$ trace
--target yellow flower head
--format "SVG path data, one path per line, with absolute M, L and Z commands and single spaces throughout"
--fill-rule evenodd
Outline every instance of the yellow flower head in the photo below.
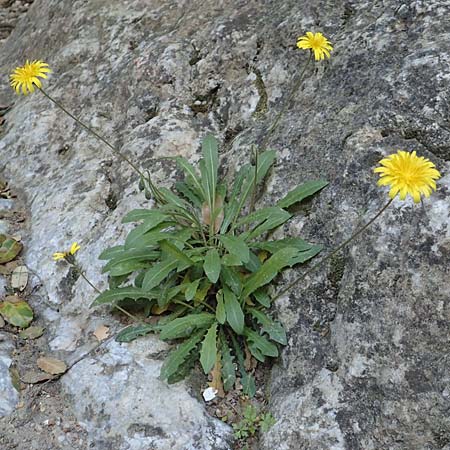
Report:
M 78 243 L 74 242 L 71 246 L 70 250 L 62 252 L 57 252 L 53 254 L 53 259 L 56 261 L 63 259 L 66 259 L 68 256 L 73 255 L 80 249 L 80 245 L 79 247 Z
M 325 59 L 325 56 L 330 58 L 330 53 L 333 49 L 332 45 L 328 40 L 322 33 L 318 32 L 317 33 L 307 32 L 306 35 L 302 36 L 298 38 L 297 47 L 301 49 L 310 49 L 314 52 L 314 56 L 316 61 Z
M 435 169 L 435 165 L 426 158 L 416 156 L 416 152 L 408 152 L 399 150 L 396 154 L 393 154 L 380 161 L 381 167 L 374 168 L 374 172 L 381 174 L 377 184 L 380 186 L 390 186 L 389 197 L 394 198 L 398 193 L 401 200 L 404 200 L 408 194 L 412 197 L 415 203 L 419 202 L 421 198 L 421 194 L 428 198 L 432 192 L 432 190 L 436 190 L 436 180 L 441 177 L 439 171 Z
M 34 92 L 34 85 L 40 88 L 43 87 L 38 77 L 46 79 L 47 77 L 47 73 L 51 72 L 47 64 L 42 61 L 38 60 L 30 62 L 27 60 L 24 66 L 16 68 L 10 76 L 10 84 L 17 94 L 20 94 L 20 88 L 24 95 Z

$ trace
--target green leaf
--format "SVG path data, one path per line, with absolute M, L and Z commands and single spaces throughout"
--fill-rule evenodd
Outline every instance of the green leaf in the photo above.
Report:
M 222 262 L 223 266 L 241 266 L 242 264 L 242 262 L 240 258 L 235 255 L 229 254 L 225 254 L 222 258 Z
M 143 290 L 150 290 L 158 285 L 168 276 L 170 272 L 176 268 L 178 261 L 169 259 L 167 259 L 156 264 L 147 271 L 143 281 Z
M 188 336 L 196 329 L 204 329 L 209 327 L 214 320 L 215 316 L 208 313 L 200 313 L 198 314 L 193 314 L 180 318 L 175 319 L 162 327 L 160 337 L 162 340 L 175 339 Z
M 263 355 L 273 357 L 277 357 L 279 353 L 278 354 L 278 349 L 276 345 L 269 341 L 263 336 L 251 329 L 246 327 L 244 330 L 244 334 L 247 338 L 247 340 L 251 342 Z M 252 346 L 249 344 L 250 351 Z
M 276 158 L 276 152 L 272 150 L 268 150 L 258 155 L 257 176 L 257 183 L 260 183 L 266 175 L 268 171 L 273 164 Z
M 217 249 L 213 248 L 213 249 L 208 250 L 205 257 L 203 266 L 205 274 L 212 283 L 216 283 L 219 278 L 221 270 L 221 260 Z
M 181 157 L 175 157 L 176 161 L 180 168 L 185 172 L 186 178 L 188 178 L 190 182 L 194 187 L 197 192 L 194 193 L 201 196 L 199 199 L 201 203 L 207 200 L 205 195 L 201 182 L 200 178 L 197 173 L 195 169 L 185 158 Z
M 155 222 L 160 223 L 164 220 L 168 219 L 167 215 L 163 214 L 156 209 L 135 209 L 126 214 L 122 219 L 122 223 L 137 222 L 143 220 L 148 223 Z
M 9 238 L 5 235 L 0 234 L 0 264 L 2 264 L 11 261 L 19 254 L 22 249 L 22 244 L 14 239 Z
M 216 297 L 217 304 L 216 309 L 216 319 L 220 324 L 224 324 L 226 320 L 226 313 L 223 298 L 223 291 L 222 289 L 217 292 Z
M 265 232 L 273 229 L 286 222 L 291 216 L 291 214 L 284 210 L 275 206 L 276 207 L 271 207 L 263 208 L 245 217 L 238 221 L 237 225 L 241 225 L 253 223 L 254 227 L 251 231 L 243 233 L 242 235 L 247 241 L 254 238 Z
M 253 273 L 259 270 L 261 266 L 262 265 L 260 260 L 257 255 L 250 251 L 250 261 L 243 266 L 249 271 Z
M 32 322 L 33 318 L 33 312 L 31 308 L 26 301 L 20 300 L 21 301 L 14 302 L 6 301 L 0 302 L 0 313 L 6 321 L 15 326 L 22 328 L 26 328 Z
M 176 207 L 178 210 L 182 210 L 189 211 L 190 206 L 189 203 L 184 200 L 178 196 L 168 189 L 166 188 L 159 188 L 160 192 L 164 198 L 167 203 L 172 205 Z M 164 207 L 161 208 L 161 210 L 165 211 Z
M 153 261 L 159 257 L 159 252 L 145 248 L 143 249 L 134 249 L 122 251 L 112 258 L 102 269 L 102 274 L 109 271 L 111 276 L 119 276 L 128 274 L 138 269 L 148 267 L 149 262 Z
M 203 190 L 208 200 L 208 203 L 210 207 L 210 211 L 214 211 L 216 192 L 218 168 L 218 143 L 214 136 L 208 133 L 202 141 L 202 147 L 203 159 L 200 163 L 200 168 L 202 173 L 202 167 L 204 167 L 202 178 Z
M 249 277 L 247 279 L 244 285 L 243 294 L 242 294 L 244 298 L 271 281 L 278 273 L 282 269 L 293 264 L 293 258 L 297 256 L 299 252 L 294 248 L 284 248 L 273 254 L 269 259 L 265 261 L 259 269 Z
M 125 241 L 125 249 L 129 249 L 135 247 L 142 247 L 142 244 L 139 243 L 139 238 L 148 232 L 157 228 L 157 232 L 171 225 L 169 224 L 161 225 L 167 220 L 167 216 L 158 212 L 158 215 L 152 218 L 145 221 L 130 231 Z
M 91 307 L 100 305 L 105 304 L 113 304 L 119 301 L 126 299 L 132 299 L 136 300 L 140 298 L 155 299 L 157 294 L 153 291 L 148 291 L 135 287 L 120 287 L 118 288 L 112 289 L 105 291 L 98 296 L 91 305 Z
M 300 238 L 287 238 L 283 239 L 271 241 L 259 242 L 253 242 L 250 244 L 251 248 L 255 248 L 267 251 L 273 254 L 277 251 L 283 248 L 295 248 L 301 251 L 305 251 L 310 250 L 313 246 L 313 244 L 310 244 Z
M 244 181 L 248 175 L 251 169 L 251 165 L 247 164 L 241 168 L 236 176 L 231 194 L 230 194 L 228 203 L 225 205 L 224 218 L 220 230 L 220 234 L 224 234 L 227 230 L 230 224 L 235 221 L 240 211 L 239 206 L 238 198 Z
M 240 196 L 236 208 L 236 213 L 233 218 L 234 221 L 243 208 L 247 200 L 255 188 L 254 178 L 255 172 L 253 166 L 248 166 L 248 169 L 245 174 L 245 178 L 244 178 Z M 237 226 L 235 225 L 231 228 L 233 229 Z
M 195 206 L 200 210 L 202 206 L 202 202 L 196 194 L 189 185 L 185 182 L 176 182 L 175 185 L 176 190 L 185 197 Z
M 132 325 L 127 327 L 118 333 L 115 339 L 118 342 L 130 342 L 136 339 L 141 336 L 144 336 L 150 333 L 159 331 L 160 327 L 156 325 L 148 324 L 142 324 L 134 326 Z
M 297 256 L 293 258 L 292 263 L 292 265 L 303 263 L 317 255 L 323 248 L 323 246 L 319 245 L 314 245 L 308 250 L 307 251 L 299 252 Z
M 186 301 L 190 301 L 194 298 L 198 288 L 201 278 L 198 279 L 190 283 L 186 289 L 185 293 L 185 297 Z
M 167 356 L 161 368 L 160 375 L 162 379 L 167 379 L 176 373 L 180 367 L 189 355 L 197 346 L 204 334 L 203 330 L 195 334 L 181 344 Z
M 233 387 L 235 383 L 236 379 L 235 367 L 233 363 L 233 358 L 226 340 L 224 336 L 222 335 L 220 340 L 221 344 L 222 375 L 223 385 L 225 391 L 230 391 Z
M 239 368 L 241 375 L 241 383 L 243 388 L 243 392 L 245 395 L 249 395 L 249 397 L 253 397 L 256 392 L 256 387 L 254 378 L 249 374 L 245 371 L 245 362 L 243 353 L 235 337 L 231 334 L 231 338 L 237 359 L 239 364 Z
M 277 205 L 282 208 L 287 208 L 295 203 L 299 202 L 308 197 L 319 191 L 329 184 L 324 180 L 316 180 L 314 181 L 309 181 L 297 187 L 288 193 L 284 198 L 277 202 Z
M 165 240 L 160 242 L 160 248 L 167 254 L 165 255 L 170 255 L 170 259 L 178 260 L 177 271 L 179 272 L 184 270 L 194 264 L 194 262 L 175 246 L 168 241 Z
M 242 289 L 241 277 L 236 271 L 236 270 L 231 267 L 223 266 L 220 276 L 222 283 L 227 286 L 238 296 L 240 296 Z
M 262 312 L 254 308 L 248 308 L 248 310 L 251 314 L 262 326 L 261 331 L 267 333 L 273 341 L 277 342 L 283 345 L 287 345 L 287 340 L 286 333 L 282 325 L 278 322 L 274 321 Z
M 167 383 L 170 384 L 176 383 L 181 381 L 189 375 L 194 367 L 199 357 L 198 352 L 198 344 L 194 348 L 185 359 L 183 363 L 179 365 L 175 373 L 171 375 L 167 378 Z
M 227 320 L 233 330 L 238 334 L 242 334 L 244 327 L 244 315 L 241 306 L 233 292 L 224 285 L 224 301 Z
M 247 245 L 243 239 L 239 237 L 230 235 L 219 235 L 218 237 L 221 242 L 229 253 L 234 255 L 238 257 L 241 261 L 245 263 L 249 261 L 250 257 L 249 253 L 249 249 Z
M 267 308 L 269 308 L 271 303 L 271 299 L 264 288 L 260 288 L 253 292 L 253 295 L 258 302 L 259 303 L 263 306 Z
M 216 361 L 217 357 L 217 323 L 213 323 L 213 325 L 209 329 L 202 343 L 200 354 L 200 362 L 205 374 L 208 374 L 212 369 Z
M 117 245 L 119 246 L 114 246 L 106 249 L 99 255 L 98 259 L 103 260 L 108 260 L 113 258 L 117 256 L 122 253 L 124 249 L 124 245 Z

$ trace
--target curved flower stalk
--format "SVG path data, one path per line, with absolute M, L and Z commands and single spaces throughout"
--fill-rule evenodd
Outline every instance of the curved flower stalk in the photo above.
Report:
M 297 48 L 311 50 L 310 55 L 290 93 L 288 98 L 283 107 L 276 117 L 274 121 L 267 131 L 266 135 L 261 146 L 263 149 L 267 144 L 270 137 L 278 126 L 282 118 L 303 81 L 306 70 L 311 60 L 313 54 L 316 61 L 325 59 L 325 57 L 330 58 L 330 53 L 333 49 L 331 42 L 320 32 L 316 33 L 308 32 L 305 35 L 298 38 Z
M 389 197 L 389 201 L 365 224 L 329 254 L 291 282 L 287 287 L 276 293 L 272 300 L 273 301 L 279 298 L 295 286 L 295 285 L 330 259 L 366 230 L 391 204 L 396 196 L 399 195 L 400 199 L 404 201 L 408 194 L 412 197 L 415 203 L 419 203 L 422 193 L 425 197 L 429 197 L 432 191 L 436 189 L 436 181 L 441 175 L 433 163 L 426 158 L 417 156 L 415 151 L 410 153 L 405 151 L 400 150 L 396 153 L 391 155 L 379 162 L 381 166 L 374 169 L 374 173 L 380 173 L 381 177 L 377 184 L 380 186 L 390 186 Z
M 37 89 L 54 104 L 70 117 L 83 128 L 102 142 L 109 147 L 113 154 L 117 156 L 123 160 L 139 175 L 141 179 L 147 179 L 142 171 L 126 156 L 122 153 L 107 140 L 71 113 L 60 103 L 44 91 L 40 78 L 47 79 L 47 74 L 52 72 L 47 63 L 40 60 L 31 61 L 31 63 L 27 60 L 25 64 L 15 69 L 10 76 L 10 84 L 19 96 L 21 92 L 25 95 L 32 93 Z

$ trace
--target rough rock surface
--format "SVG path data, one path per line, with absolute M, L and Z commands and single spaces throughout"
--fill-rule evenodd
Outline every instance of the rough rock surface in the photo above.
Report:
M 173 166 L 160 157 L 182 154 L 196 161 L 201 137 L 210 130 L 223 141 L 222 162 L 231 172 L 249 156 L 252 142 L 261 142 L 307 57 L 294 47 L 297 36 L 308 30 L 323 31 L 336 46 L 331 60 L 309 66 L 306 79 L 269 143 L 280 154 L 267 185 L 269 196 L 278 198 L 301 181 L 325 176 L 331 184 L 283 230 L 286 235 L 300 235 L 331 248 L 376 213 L 386 201 L 385 192 L 376 187 L 372 169 L 381 157 L 400 148 L 414 150 L 434 161 L 443 175 L 437 193 L 421 205 L 396 201 L 379 221 L 350 248 L 277 304 L 276 308 L 289 333 L 289 343 L 273 373 L 270 391 L 271 410 L 279 422 L 262 438 L 261 449 L 354 450 L 444 449 L 450 444 L 448 329 L 450 319 L 448 262 L 450 253 L 448 174 L 450 156 L 449 107 L 450 31 L 448 2 L 436 0 L 419 1 L 252 1 L 36 0 L 0 50 L 4 72 L 30 58 L 48 61 L 54 72 L 46 85 L 47 91 L 111 140 L 163 184 L 177 176 Z M 94 293 L 62 265 L 54 265 L 49 255 L 76 240 L 81 243 L 80 257 L 88 275 L 99 288 L 106 286 L 97 256 L 104 247 L 120 242 L 126 230 L 119 220 L 128 210 L 147 203 L 136 190 L 136 175 L 38 93 L 17 99 L 5 84 L 0 88 L 1 104 L 16 101 L 4 123 L 0 151 L 4 175 L 27 193 L 31 215 L 31 233 L 26 243 L 26 262 L 44 282 L 33 306 L 47 326 L 50 350 L 67 359 L 75 359 L 92 345 L 92 332 L 103 322 L 117 330 L 120 325 L 106 312 L 88 310 Z M 88 443 L 99 449 L 230 449 L 228 428 L 206 416 L 198 400 L 188 395 L 184 384 L 167 387 L 156 378 L 166 346 L 151 338 L 124 346 L 112 344 L 78 363 L 62 379 L 69 409 L 88 433 Z

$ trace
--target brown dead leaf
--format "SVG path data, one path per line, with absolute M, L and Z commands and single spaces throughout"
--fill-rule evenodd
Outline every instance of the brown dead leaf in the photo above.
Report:
M 208 383 L 209 386 L 217 390 L 217 394 L 220 398 L 224 398 L 225 394 L 222 381 L 222 370 L 221 372 L 222 367 L 221 365 L 220 358 L 217 358 L 214 367 L 210 373 L 212 377 L 212 381 Z
M 5 303 L 6 302 L 13 303 L 18 303 L 24 300 L 16 295 L 9 295 L 4 298 Z
M 49 374 L 50 373 L 39 372 L 35 370 L 31 370 L 24 373 L 24 374 L 21 378 L 21 382 L 28 384 L 34 384 L 49 380 L 53 378 L 53 375 Z
M 109 327 L 108 327 L 104 325 L 100 325 L 94 332 L 94 336 L 99 340 L 97 341 L 102 341 L 109 337 L 109 331 L 110 331 Z
M 25 288 L 28 282 L 28 270 L 26 266 L 22 265 L 15 268 L 11 276 L 11 286 L 13 289 L 17 289 L 22 292 Z
M 224 217 L 223 201 L 223 197 L 217 195 L 215 200 L 214 227 L 214 233 L 218 232 L 222 224 Z M 210 225 L 212 219 L 212 215 L 208 203 L 205 202 L 202 206 L 202 220 L 205 225 Z
M 37 361 L 38 367 L 45 372 L 54 375 L 65 373 L 67 369 L 67 365 L 62 361 L 58 359 L 51 357 L 39 357 Z
M 246 371 L 250 371 L 252 368 L 252 356 L 246 344 L 244 349 L 245 353 L 245 357 L 244 366 Z
M 40 337 L 44 333 L 45 329 L 41 327 L 35 326 L 31 326 L 19 332 L 19 337 L 22 339 L 35 339 Z

